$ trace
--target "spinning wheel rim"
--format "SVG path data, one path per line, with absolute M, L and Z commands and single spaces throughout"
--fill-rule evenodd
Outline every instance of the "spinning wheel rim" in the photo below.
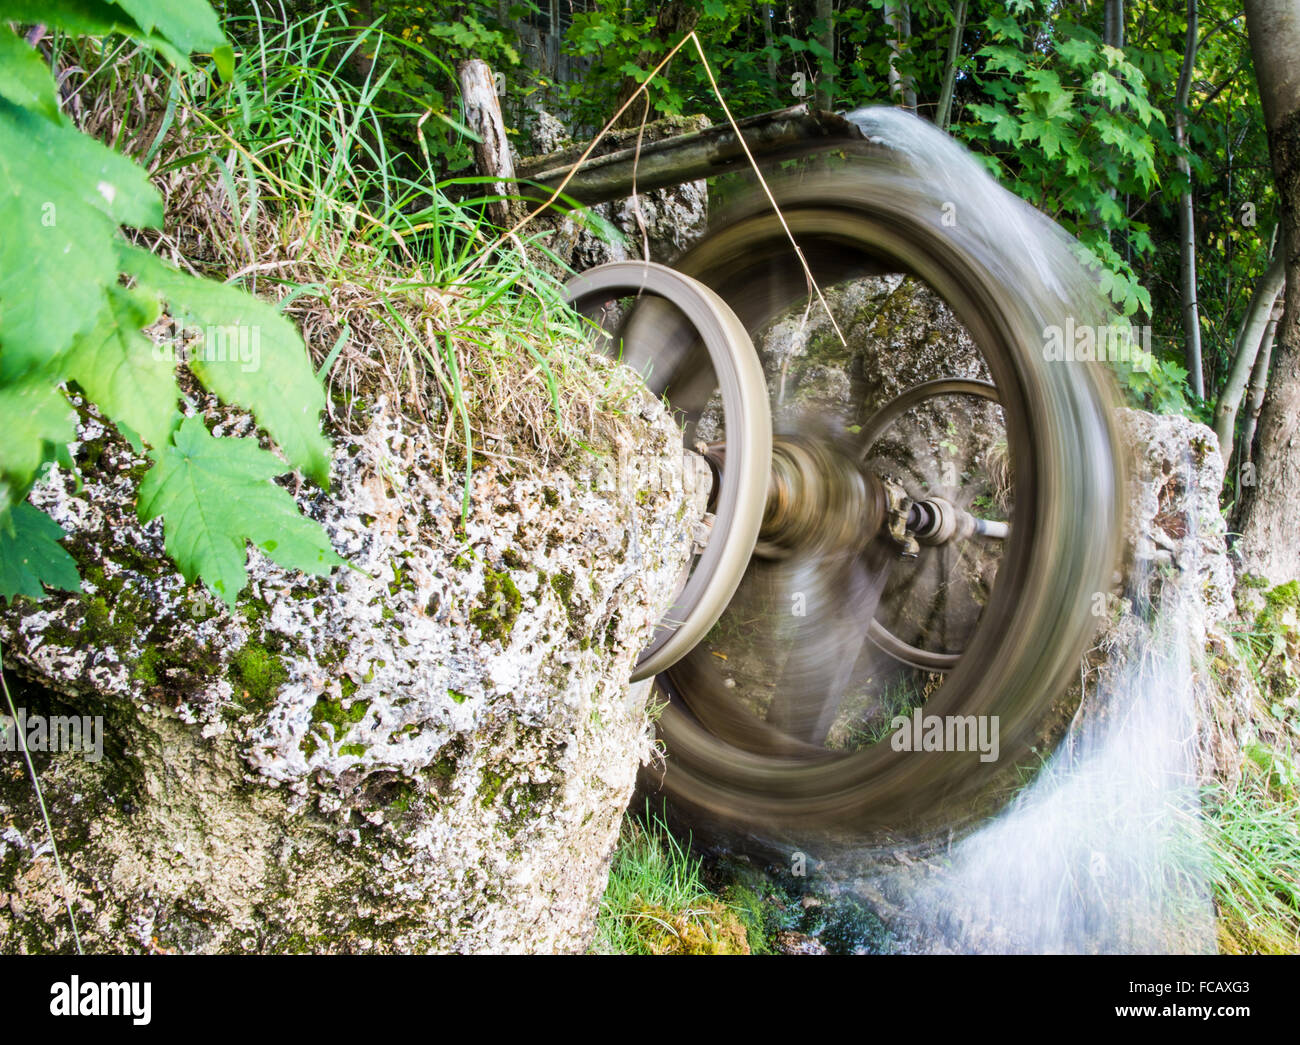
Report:
M 1036 349 L 1040 320 L 997 285 L 972 252 L 932 221 L 922 220 L 885 182 L 865 184 L 860 176 L 825 187 L 781 194 L 786 221 L 810 259 L 830 247 L 867 266 L 881 257 L 928 282 L 965 324 L 989 365 L 1006 412 L 1009 443 L 1023 449 L 1012 457 L 1018 503 L 994 595 L 961 662 L 927 706 L 927 713 L 999 714 L 1003 723 L 1002 748 L 1013 757 L 993 769 L 945 753 L 905 759 L 881 744 L 849 756 L 822 751 L 768 757 L 718 743 L 676 699 L 658 721 L 669 755 L 662 788 L 673 798 L 728 820 L 791 827 L 837 824 L 867 830 L 925 833 L 968 821 L 1004 768 L 1027 751 L 1045 714 L 1038 693 L 1060 694 L 1073 674 L 1093 627 L 1078 615 L 1079 601 L 1107 585 L 1118 542 L 1115 524 L 1122 470 L 1103 382 L 1090 371 L 1053 370 Z M 707 238 L 679 262 L 679 268 L 711 284 L 753 330 L 759 325 L 736 289 L 754 283 L 759 259 L 739 273 L 726 265 L 740 255 L 753 259 L 765 248 L 793 276 L 797 267 L 775 215 L 759 213 Z M 681 682 L 681 666 L 665 680 L 670 691 Z

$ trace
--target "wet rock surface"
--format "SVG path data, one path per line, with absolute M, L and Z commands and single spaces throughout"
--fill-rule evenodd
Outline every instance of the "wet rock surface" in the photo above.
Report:
M 637 766 L 652 753 L 643 687 L 629 687 L 631 667 L 669 601 L 702 505 L 683 489 L 680 433 L 657 402 L 646 395 L 628 404 L 611 453 L 520 471 L 499 462 L 475 467 L 469 518 L 461 524 L 460 472 L 445 464 L 441 436 L 398 418 L 381 400 L 362 434 L 337 438 L 330 493 L 302 484 L 290 489 L 349 564 L 326 579 L 293 574 L 251 551 L 250 584 L 233 612 L 181 577 L 163 556 L 160 523 L 141 526 L 134 514 L 135 487 L 146 463 L 87 414 L 77 449 L 86 485 L 58 470 L 31 498 L 64 528 L 85 580 L 83 593 L 17 602 L 0 613 L 0 641 L 17 702 L 33 713 L 104 716 L 104 757 L 96 762 L 79 753 L 34 754 L 86 951 L 575 951 L 586 946 Z M 73 942 L 46 830 L 21 755 L 0 761 L 0 952 L 69 950 Z M 217 424 L 229 434 L 251 434 L 250 422 L 238 418 Z
M 1119 591 L 1112 596 L 1111 613 L 1097 646 L 1101 650 L 1125 649 L 1142 640 L 1138 619 L 1180 599 L 1187 607 L 1181 618 L 1193 651 L 1199 701 L 1197 712 L 1197 769 L 1202 781 L 1234 781 L 1240 773 L 1243 737 L 1239 735 L 1248 718 L 1255 686 L 1227 630 L 1235 613 L 1234 595 L 1235 577 L 1227 546 L 1227 526 L 1219 507 L 1224 467 L 1211 429 L 1188 418 L 1122 409 L 1117 414 L 1122 444 L 1133 449 L 1126 497 L 1125 554 Z M 1104 682 L 1105 665 L 1097 669 Z

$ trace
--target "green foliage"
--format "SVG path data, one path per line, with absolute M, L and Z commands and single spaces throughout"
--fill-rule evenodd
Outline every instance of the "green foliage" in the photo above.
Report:
M 0 242 L 0 304 L 4 308 L 0 375 L 9 380 L 45 368 L 62 378 L 60 354 L 75 335 L 90 328 L 106 305 L 104 288 L 117 282 L 114 236 L 120 223 L 156 228 L 162 221 L 162 201 L 142 170 L 103 145 L 83 135 L 61 117 L 52 118 L 0 100 L 0 221 L 7 232 Z
M 185 419 L 169 444 L 154 452 L 154 464 L 140 486 L 139 513 L 144 522 L 163 516 L 166 550 L 189 582 L 201 576 L 213 592 L 233 606 L 236 594 L 246 585 L 246 542 L 250 541 L 284 567 L 323 575 L 342 563 L 317 524 L 299 515 L 290 494 L 270 481 L 284 469 L 277 457 L 259 448 L 255 440 L 242 438 L 216 439 L 209 434 L 200 416 Z
M 85 393 L 116 423 L 147 441 L 153 447 L 167 444 L 176 410 L 176 390 L 173 366 L 154 352 L 154 344 L 140 332 L 157 320 L 160 310 L 157 298 L 151 295 L 111 285 L 105 291 L 107 304 L 91 330 L 76 337 L 69 352 L 69 369 Z
M 38 599 L 44 596 L 42 584 L 68 591 L 80 591 L 80 581 L 74 560 L 57 542 L 65 535 L 63 530 L 44 513 L 25 502 L 14 506 L 0 527 L 0 599 L 11 601 L 16 594 Z
M 1300 827 L 1295 816 L 1295 795 L 1285 800 L 1258 779 L 1249 776 L 1234 789 L 1213 788 L 1207 796 L 1210 849 L 1213 857 L 1216 904 L 1219 910 L 1219 950 L 1231 953 L 1295 953 L 1300 946 Z
M 1234 636 L 1237 655 L 1253 680 L 1255 697 L 1248 710 L 1243 762 L 1240 779 L 1232 786 L 1215 786 L 1204 796 L 1209 840 L 1215 874 L 1215 898 L 1219 913 L 1219 945 L 1224 952 L 1295 953 L 1300 946 L 1300 823 L 1296 816 L 1300 795 L 1300 589 L 1297 581 L 1270 588 L 1265 580 L 1246 574 L 1237 586 L 1243 630 Z
M 1158 367 L 1139 373 L 1120 367 L 1120 377 L 1135 403 L 1157 409 L 1205 414 L 1206 404 L 1188 402 L 1183 369 L 1176 202 L 1188 185 L 1176 161 L 1190 162 L 1196 211 L 1206 387 L 1221 381 L 1253 280 L 1264 267 L 1275 211 L 1265 137 L 1241 11 L 1226 0 L 1201 0 L 1202 31 L 1188 114 L 1189 149 L 1173 142 L 1173 94 L 1183 56 L 1183 9 L 1128 9 L 1124 48 L 1103 43 L 1101 5 L 1062 6 L 1039 0 L 995 0 L 969 6 L 956 58 L 952 129 L 1012 190 L 1054 218 L 1081 240 L 1082 257 L 1119 313 L 1152 328 Z M 419 143 L 431 165 L 444 172 L 468 166 L 470 136 L 456 117 L 454 63 L 466 56 L 484 57 L 502 79 L 506 123 L 522 123 L 532 107 L 547 107 L 581 137 L 606 123 L 628 83 L 642 82 L 682 34 L 661 35 L 659 19 L 669 5 L 643 0 L 597 0 L 552 22 L 550 9 L 531 0 L 503 6 L 483 0 L 456 5 L 455 17 L 441 18 L 422 4 L 381 1 L 373 10 L 385 36 L 379 43 L 354 26 L 357 53 L 371 58 L 386 49 L 381 98 L 390 110 L 425 117 Z M 678 0 L 670 7 L 695 27 L 733 112 L 746 114 L 812 100 L 816 89 L 828 89 L 835 109 L 903 102 L 893 83 L 901 79 L 916 97 L 919 115 L 935 116 L 956 18 L 953 0 L 912 0 L 906 35 L 888 28 L 884 0 L 834 5 L 833 52 L 824 47 L 812 0 L 758 5 L 731 0 Z M 724 116 L 692 47 L 685 49 L 648 88 L 654 115 L 704 114 L 717 123 Z M 562 32 L 573 72 L 560 84 L 548 48 L 537 49 L 531 31 Z
M 41 585 L 75 588 L 68 561 L 50 549 L 58 528 L 23 500 L 45 467 L 70 460 L 66 448 L 77 432 L 64 389 L 75 383 L 140 450 L 147 443 L 154 463 L 142 486 L 141 519 L 166 516 L 167 547 L 188 579 L 200 576 L 231 605 L 244 582 L 244 541 L 249 538 L 283 564 L 322 573 L 337 562 L 320 527 L 298 515 L 288 495 L 270 480 L 286 469 L 276 458 L 240 440 L 212 439 L 195 417 L 182 426 L 172 348 L 143 334 L 159 319 L 164 298 L 174 322 L 207 329 L 200 348 L 187 362 L 200 381 L 227 402 L 249 408 L 294 465 L 321 483 L 328 481 L 328 445 L 318 427 L 324 399 L 298 332 L 274 308 L 236 289 L 178 273 L 148 252 L 124 243 L 119 228 L 159 229 L 164 205 L 143 168 L 78 130 L 59 108 L 54 78 L 43 56 L 3 22 L 35 23 L 72 33 L 125 33 L 143 47 L 189 68 L 188 53 L 207 50 L 226 79 L 234 73 L 233 53 L 211 9 L 202 0 L 31 3 L 0 0 L 0 264 L 0 408 L 8 428 L 0 456 L 0 558 L 5 595 L 41 596 Z M 257 360 L 224 351 L 230 336 L 257 345 Z
M 459 3 L 453 18 L 433 1 L 383 0 L 367 5 L 364 19 L 356 7 L 339 1 L 323 4 L 289 3 L 287 20 L 279 7 L 261 0 L 228 3 L 227 29 L 251 50 L 299 60 L 280 63 L 278 80 L 268 85 L 271 94 L 319 89 L 330 80 L 313 74 L 342 72 L 355 83 L 363 80 L 371 95 L 369 104 L 355 112 L 363 119 L 384 118 L 387 141 L 382 144 L 397 159 L 404 154 L 414 163 L 425 157 L 442 170 L 465 169 L 472 161 L 473 134 L 459 120 L 456 63 L 470 57 L 483 59 L 505 76 L 507 111 L 546 83 L 523 68 L 514 36 L 498 22 L 498 3 L 481 0 Z M 507 9 L 519 17 L 539 8 L 531 2 L 510 4 Z
M 1138 49 L 1109 47 L 1099 38 L 1091 10 L 1070 11 L 1032 0 L 1013 0 L 980 7 L 983 14 L 966 25 L 957 67 L 954 133 L 985 159 L 1006 186 L 1059 222 L 1081 242 L 1081 257 L 1119 313 L 1135 322 L 1155 322 L 1157 311 L 1150 284 L 1153 274 L 1164 275 L 1166 260 L 1157 258 L 1157 217 L 1167 227 L 1175 223 L 1171 210 L 1156 211 L 1181 190 L 1173 171 L 1178 154 L 1169 126 L 1168 101 L 1182 52 L 1167 37 Z M 807 3 L 772 4 L 774 16 L 764 33 L 764 7 L 727 2 L 686 4 L 699 13 L 698 32 L 734 112 L 754 111 L 811 99 L 815 85 L 832 80 L 836 108 L 901 101 L 891 90 L 891 70 L 916 92 L 919 112 L 929 113 L 940 92 L 954 20 L 953 5 L 945 0 L 918 0 L 910 5 L 910 35 L 902 38 L 887 30 L 882 0 L 861 5 L 843 5 L 835 14 L 836 51 L 833 57 L 817 39 L 822 30 Z M 605 1 L 574 17 L 568 36 L 570 52 L 593 63 L 581 82 L 570 85 L 569 106 L 579 124 L 597 127 L 609 116 L 625 76 L 641 82 L 677 38 L 662 40 L 654 34 L 657 4 Z M 687 50 L 648 89 L 658 113 L 703 112 L 716 121 L 723 117 L 696 58 Z M 1187 411 L 1186 374 L 1163 350 L 1150 371 L 1121 367 L 1119 376 L 1136 402 L 1162 410 Z M 1179 345 L 1178 302 L 1166 291 L 1155 343 Z
M 250 340 L 256 336 L 258 352 L 255 359 L 244 359 L 245 353 L 229 351 L 229 344 L 204 344 L 208 349 L 226 347 L 227 352 L 205 352 L 189 361 L 192 371 L 206 387 L 226 401 L 248 408 L 294 464 L 322 485 L 328 485 L 329 461 L 328 443 L 320 431 L 319 416 L 325 405 L 324 393 L 311 368 L 300 334 L 272 306 L 233 287 L 184 275 L 162 264 L 153 254 L 126 247 L 119 252 L 121 266 L 143 286 L 167 300 L 172 316 L 182 323 L 203 328 L 214 341 L 240 336 L 246 331 Z
M 736 911 L 710 894 L 701 877 L 701 861 L 671 835 L 663 821 L 648 812 L 644 822 L 628 817 L 611 865 L 608 884 L 600 906 L 592 951 L 605 954 L 749 954 L 748 934 Z
M 1173 138 L 1175 88 L 1183 60 L 1184 11 L 1176 7 L 1128 17 L 1125 48 L 1107 47 L 1097 35 L 1097 9 L 1066 9 L 1035 1 L 1005 6 L 968 29 L 971 78 L 955 133 L 995 162 L 995 171 L 1020 195 L 1048 213 L 1079 238 L 1085 248 L 1084 259 L 1122 314 L 1153 327 L 1158 366 L 1149 373 L 1120 368 L 1120 378 L 1139 405 L 1206 418 L 1208 405 L 1189 401 L 1184 367 L 1177 203 L 1189 183 L 1176 167 L 1180 157 L 1190 162 L 1196 219 L 1198 283 L 1206 385 L 1210 390 L 1227 370 L 1233 338 L 1255 278 L 1265 265 L 1272 207 L 1266 142 L 1240 6 L 1209 0 L 1201 4 L 1201 43 L 1194 66 L 1188 117 L 1190 148 L 1180 151 Z
M 952 5 L 944 0 L 911 0 L 911 36 L 900 41 L 885 29 L 883 0 L 871 0 L 866 4 L 836 11 L 839 46 L 839 61 L 836 73 L 835 106 L 849 108 L 871 104 L 896 104 L 898 99 L 890 93 L 890 70 L 894 68 L 900 78 L 915 85 L 919 96 L 937 95 L 953 20 Z M 971 63 L 964 59 L 963 66 L 968 69 Z
M 409 46 L 387 29 L 395 14 L 376 8 L 381 24 L 348 25 L 346 5 L 336 3 L 276 22 L 266 4 L 227 23 L 248 48 L 228 89 L 213 94 L 193 75 L 176 78 L 177 107 L 212 131 L 178 143 L 163 167 L 214 167 L 247 235 L 298 243 L 305 234 L 314 246 L 288 277 L 275 268 L 257 278 L 285 286 L 285 301 L 325 302 L 340 333 L 320 372 L 335 380 L 341 372 L 373 371 L 376 354 L 402 384 L 382 391 L 422 417 L 439 416 L 444 405 L 454 418 L 464 465 L 462 509 L 468 511 L 471 473 L 476 461 L 472 438 L 473 416 L 491 415 L 490 399 L 502 390 L 505 374 L 518 376 L 508 388 L 517 409 L 519 392 L 540 381 L 549 400 L 552 432 L 572 434 L 567 400 L 588 398 L 610 375 L 595 375 L 577 347 L 583 340 L 582 321 L 564 305 L 559 263 L 532 231 L 500 244 L 482 212 L 476 179 L 448 178 L 435 140 L 441 125 L 423 108 L 392 109 L 388 89 Z M 226 268 L 241 268 L 257 260 L 231 236 L 217 243 Z M 412 31 L 410 46 L 427 46 L 427 34 Z M 354 357 L 363 341 L 369 357 L 358 366 Z M 341 394 L 348 399 L 358 391 L 348 378 Z M 545 444 L 553 433 L 537 432 Z
M 1268 144 L 1241 6 L 1222 0 L 1201 0 L 1202 42 L 1198 50 L 1188 121 L 1190 186 L 1196 211 L 1198 287 L 1207 396 L 1212 401 L 1230 366 L 1234 339 L 1255 282 L 1267 267 L 1271 241 L 1277 225 L 1278 199 L 1272 178 Z M 1171 336 L 1182 338 L 1175 328 L 1179 303 L 1177 251 L 1165 248 L 1154 253 L 1146 282 L 1152 288 L 1157 326 L 1165 325 Z M 1180 172 L 1170 170 L 1163 194 L 1153 199 L 1147 209 L 1152 230 L 1176 228 L 1175 201 L 1189 182 Z M 1150 45 L 1138 52 L 1153 76 L 1173 85 L 1178 73 L 1173 50 Z M 1150 28 L 1154 44 L 1160 44 L 1165 25 L 1158 21 Z
M 970 103 L 966 111 L 977 119 L 957 125 L 957 134 L 998 160 L 999 172 L 1011 189 L 1062 224 L 1086 247 L 1085 261 L 1098 273 L 1103 289 L 1125 316 L 1151 311 L 1151 299 L 1132 263 L 1113 246 L 1115 238 L 1134 246 L 1139 257 L 1152 249 L 1148 228 L 1128 215 L 1120 202 L 1124 194 L 1149 194 L 1157 187 L 1157 140 L 1166 117 L 1150 103 L 1147 77 L 1118 49 L 1104 45 L 1092 30 L 1054 17 L 1049 28 L 1042 22 L 1025 26 L 1011 17 L 990 16 L 984 23 L 990 40 L 975 54 L 982 62 L 976 79 L 988 101 Z M 1052 46 L 1042 46 L 1045 35 Z
M 21 108 L 28 109 L 50 120 L 58 119 L 58 110 L 53 82 L 49 76 L 47 68 L 38 53 L 11 31 L 0 32 L 0 96 Z
M 611 103 L 628 77 L 642 84 L 668 51 L 680 41 L 681 33 L 666 41 L 654 33 L 661 5 L 647 0 L 599 0 L 589 11 L 575 13 L 565 40 L 569 52 L 591 64 L 581 81 L 559 86 L 563 106 L 571 108 L 576 124 L 595 130 L 613 114 Z M 685 5 L 699 13 L 695 31 L 704 40 L 715 75 L 727 88 L 727 101 L 735 112 L 759 111 L 799 101 L 789 93 L 791 80 L 772 80 L 765 70 L 769 49 L 756 29 L 753 5 L 727 0 L 699 0 Z M 654 116 L 705 113 L 716 121 L 724 118 L 694 48 L 688 45 L 647 89 Z M 800 53 L 799 64 L 807 82 L 815 77 L 805 41 L 786 34 L 772 43 L 773 56 Z M 638 101 L 630 111 L 639 117 L 642 107 Z

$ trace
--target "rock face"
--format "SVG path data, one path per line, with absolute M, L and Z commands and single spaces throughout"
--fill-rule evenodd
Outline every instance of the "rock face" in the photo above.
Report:
M 1181 416 L 1157 415 L 1135 410 L 1120 410 L 1117 417 L 1122 444 L 1132 449 L 1128 482 L 1126 535 L 1119 610 L 1111 616 L 1098 643 L 1098 650 L 1129 652 L 1150 638 L 1140 617 L 1178 605 L 1181 609 L 1178 619 L 1192 654 L 1192 688 L 1196 695 L 1196 767 L 1202 781 L 1235 780 L 1242 766 L 1241 728 L 1247 723 L 1255 686 L 1226 629 L 1234 613 L 1234 575 L 1226 543 L 1227 527 L 1219 508 L 1224 466 L 1211 428 Z M 1097 666 L 1097 684 L 1107 685 L 1107 667 L 1104 661 Z
M 87 415 L 77 456 L 88 472 L 82 490 L 59 471 L 31 497 L 64 528 L 85 579 L 83 594 L 18 601 L 0 615 L 7 676 L 37 683 L 14 694 L 29 713 L 104 716 L 103 760 L 72 753 L 34 755 L 86 951 L 572 951 L 585 949 L 639 761 L 653 753 L 643 687 L 629 688 L 630 669 L 668 603 L 690 547 L 688 515 L 704 509 L 683 487 L 680 433 L 655 399 L 629 402 L 615 454 L 527 475 L 493 464 L 475 468 L 470 516 L 461 524 L 459 476 L 441 474 L 441 438 L 398 419 L 380 400 L 363 434 L 336 441 L 330 494 L 302 485 L 295 496 L 351 566 L 323 579 L 292 574 L 252 551 L 249 588 L 231 613 L 182 579 L 163 556 L 159 525 L 140 526 L 132 506 L 143 462 Z M 68 950 L 73 940 L 46 831 L 20 754 L 0 761 L 0 953 Z M 250 424 L 224 421 L 225 433 L 244 434 Z
M 707 183 L 703 180 L 637 194 L 637 198 L 599 204 L 590 208 L 595 217 L 579 222 L 571 216 L 555 218 L 544 215 L 528 228 L 551 226 L 545 240 L 547 248 L 579 272 L 605 262 L 644 258 L 669 264 L 706 232 L 708 211 Z M 543 155 L 520 162 L 536 169 L 577 161 L 587 143 L 572 146 L 564 136 L 557 120 L 544 113 L 539 116 L 532 140 Z M 709 126 L 703 117 L 665 119 L 646 124 L 642 144 Z M 610 131 L 591 154 L 595 156 L 636 147 L 637 131 Z

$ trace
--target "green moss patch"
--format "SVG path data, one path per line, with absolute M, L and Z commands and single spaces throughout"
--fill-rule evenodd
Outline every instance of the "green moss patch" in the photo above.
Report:
M 264 710 L 270 707 L 278 691 L 288 681 L 288 672 L 280 658 L 271 651 L 250 641 L 233 658 L 231 664 L 232 680 L 241 694 L 240 704 L 250 709 Z
M 503 644 L 507 643 L 521 608 L 521 594 L 507 572 L 489 572 L 485 575 L 484 588 L 470 616 L 471 623 L 477 627 L 485 641 L 499 640 Z

